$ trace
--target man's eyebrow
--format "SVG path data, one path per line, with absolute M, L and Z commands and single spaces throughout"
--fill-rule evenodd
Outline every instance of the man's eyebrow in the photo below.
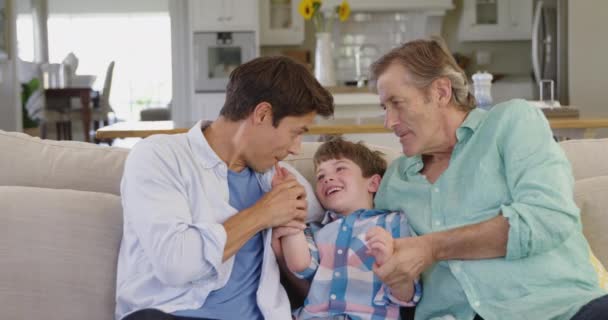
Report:
M 306 126 L 305 126 L 301 128 L 301 130 L 304 134 L 305 133 L 309 131 L 309 128 Z

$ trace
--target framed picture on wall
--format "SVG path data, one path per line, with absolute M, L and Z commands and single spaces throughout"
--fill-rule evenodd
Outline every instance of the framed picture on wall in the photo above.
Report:
M 0 61 L 8 59 L 8 31 L 9 33 L 8 26 L 6 0 L 0 0 Z

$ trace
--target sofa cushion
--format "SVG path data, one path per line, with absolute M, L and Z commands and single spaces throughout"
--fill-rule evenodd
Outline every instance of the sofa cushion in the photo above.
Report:
M 102 320 L 113 319 L 115 299 L 116 265 L 122 231 L 122 209 L 119 196 L 109 194 L 68 190 L 58 190 L 28 187 L 0 187 L 0 289 L 1 313 L 3 319 L 58 319 L 66 320 L 97 319 Z
M 31 137 L 26 134 L 0 131 L 0 181 L 0 185 L 28 186 L 35 187 L 69 189 L 120 194 L 120 182 L 126 157 L 128 153 L 127 149 L 111 147 L 103 147 L 83 142 L 43 140 Z
M 576 180 L 599 176 L 608 176 L 608 139 L 581 139 L 579 140 L 568 140 L 560 143 L 560 145 L 563 149 L 572 166 L 573 174 Z
M 599 176 L 580 180 L 575 182 L 575 202 L 581 210 L 581 218 L 583 226 L 583 231 L 593 251 L 604 265 L 608 265 L 608 237 L 608 176 Z

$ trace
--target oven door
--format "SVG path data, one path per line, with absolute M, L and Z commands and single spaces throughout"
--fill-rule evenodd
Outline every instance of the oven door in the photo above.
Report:
M 256 53 L 254 32 L 197 32 L 193 34 L 194 83 L 196 92 L 224 92 L 231 72 L 240 65 L 254 58 Z

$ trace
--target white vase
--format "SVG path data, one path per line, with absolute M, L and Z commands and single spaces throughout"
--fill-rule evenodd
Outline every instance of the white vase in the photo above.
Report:
M 315 64 L 314 73 L 316 78 L 322 86 L 335 86 L 336 82 L 334 65 L 332 53 L 333 49 L 332 47 L 331 34 L 327 32 L 323 32 L 319 33 L 316 33 Z

